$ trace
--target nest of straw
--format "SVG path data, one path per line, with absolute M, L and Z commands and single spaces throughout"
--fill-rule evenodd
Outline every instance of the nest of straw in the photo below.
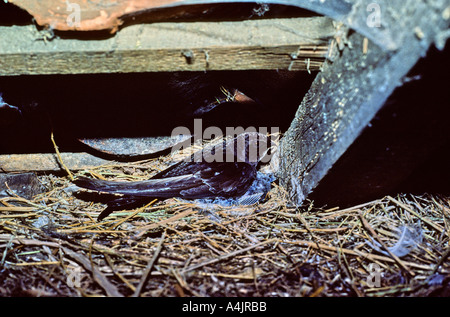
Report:
M 0 296 L 238 296 L 261 297 L 312 296 L 413 296 L 450 295 L 450 263 L 449 259 L 450 215 L 450 198 L 430 195 L 417 196 L 409 195 L 390 196 L 347 209 L 331 208 L 318 208 L 311 201 L 300 207 L 290 207 L 282 189 L 275 184 L 262 203 L 250 206 L 206 208 L 195 203 L 176 200 L 154 201 L 141 208 L 114 213 L 99 223 L 96 218 L 106 205 L 78 199 L 68 176 L 40 175 L 39 179 L 46 190 L 31 200 L 16 196 L 0 199 Z M 145 179 L 168 166 L 175 157 L 169 157 L 133 163 L 108 165 L 78 172 L 78 175 L 87 175 L 105 179 L 130 180 Z M 406 255 L 398 256 L 389 250 L 399 242 L 399 229 L 408 226 L 420 226 L 420 237 Z

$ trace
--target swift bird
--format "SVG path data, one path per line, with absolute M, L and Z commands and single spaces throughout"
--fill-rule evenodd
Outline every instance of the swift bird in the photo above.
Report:
M 245 132 L 230 140 L 224 141 L 216 145 L 206 147 L 202 150 L 193 154 L 189 159 L 177 163 L 148 180 L 132 182 L 126 182 L 108 181 L 79 177 L 73 182 L 78 186 L 86 189 L 120 195 L 119 197 L 107 202 L 107 208 L 99 215 L 98 220 L 103 219 L 115 210 L 121 210 L 144 203 L 155 198 L 169 198 L 176 197 L 185 199 L 226 198 L 238 197 L 245 194 L 257 177 L 257 166 L 263 159 L 267 161 L 270 157 L 268 153 L 270 149 L 270 137 L 256 132 Z

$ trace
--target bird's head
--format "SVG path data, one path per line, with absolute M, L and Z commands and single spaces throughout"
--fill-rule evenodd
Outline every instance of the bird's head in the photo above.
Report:
M 206 147 L 202 150 L 194 153 L 190 160 L 197 162 L 230 162 L 228 163 L 244 162 L 249 164 L 256 165 L 260 162 L 265 163 L 270 162 L 274 145 L 271 136 L 256 132 L 244 132 L 237 135 L 235 138 L 223 140 L 222 142 L 216 143 Z

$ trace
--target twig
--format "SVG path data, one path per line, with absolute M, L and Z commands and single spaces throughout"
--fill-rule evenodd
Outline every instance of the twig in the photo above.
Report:
M 180 273 L 186 273 L 186 272 L 194 270 L 204 266 L 219 262 L 226 259 L 234 256 L 238 254 L 246 252 L 255 248 L 257 248 L 263 245 L 273 243 L 278 241 L 277 237 L 269 240 L 256 244 L 250 246 L 221 256 L 206 261 L 198 264 L 193 265 L 183 269 Z
M 440 233 L 441 233 L 445 230 L 442 227 L 436 224 L 428 219 L 423 217 L 413 210 L 406 205 L 390 196 L 387 196 L 388 199 L 392 202 L 396 204 L 405 210 L 409 212 L 418 218 L 422 221 L 426 223 L 432 227 Z
M 70 257 L 83 266 L 86 270 L 90 271 L 94 280 L 104 289 L 108 296 L 117 297 L 124 297 L 113 284 L 107 279 L 105 275 L 98 270 L 94 265 L 91 265 L 91 261 L 83 255 L 73 251 L 65 247 L 61 247 L 63 251 L 66 255 Z
M 72 174 L 65 164 L 64 163 L 61 157 L 58 147 L 55 142 L 54 137 L 53 131 L 51 131 L 51 135 L 50 136 L 59 162 L 61 165 L 66 171 L 71 181 L 72 179 L 72 182 L 74 178 Z
M 372 205 L 378 204 L 382 201 L 378 200 L 374 200 L 374 201 L 367 202 L 359 205 L 350 207 L 342 210 L 332 211 L 333 212 L 322 213 L 323 217 L 320 218 L 321 222 L 322 221 L 329 218 L 333 218 L 344 215 L 344 214 L 352 212 L 358 212 L 361 208 Z
M 60 245 L 59 243 L 47 241 L 33 240 L 35 239 L 29 239 L 21 237 L 15 237 L 14 235 L 6 234 L 0 234 L 0 241 L 11 241 L 11 243 L 24 245 L 39 246 L 59 247 Z
M 137 297 L 140 295 L 141 291 L 144 286 L 153 267 L 162 249 L 162 246 L 165 238 L 166 232 L 164 231 L 161 237 L 157 247 L 153 256 L 147 265 L 146 269 L 144 271 L 139 284 L 136 288 L 134 293 L 131 297 Z
M 158 200 L 156 199 L 155 199 L 146 205 L 140 208 L 139 208 L 132 213 L 126 217 L 123 218 L 116 223 L 111 226 L 110 227 L 111 230 L 117 227 L 124 222 L 128 220 L 144 210 L 148 207 L 155 203 Z
M 290 241 L 284 240 L 283 243 L 291 244 L 314 249 L 319 250 L 325 251 L 338 253 L 336 252 L 342 252 L 350 255 L 357 256 L 369 259 L 372 261 L 383 261 L 392 263 L 396 262 L 391 258 L 386 256 L 378 255 L 373 254 L 362 251 L 336 247 L 328 245 L 323 244 L 319 244 L 318 247 L 315 242 L 308 241 L 302 240 L 298 240 Z M 429 270 L 432 268 L 429 266 L 418 264 L 411 262 L 403 262 L 411 267 L 413 267 L 424 270 Z
M 138 238 L 143 235 L 143 234 L 149 230 L 156 228 L 160 226 L 166 225 L 166 224 L 171 222 L 182 218 L 194 213 L 195 213 L 199 212 L 190 208 L 168 219 L 163 220 L 159 222 L 148 225 L 138 228 L 138 232 L 140 232 L 134 237 Z
M 431 273 L 431 275 L 435 274 L 439 268 L 446 260 L 450 255 L 450 247 L 447 248 L 447 249 L 439 260 L 435 267 Z

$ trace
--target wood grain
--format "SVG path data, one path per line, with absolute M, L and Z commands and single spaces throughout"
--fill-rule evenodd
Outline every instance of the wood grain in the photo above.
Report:
M 52 39 L 45 31 L 39 32 L 33 25 L 6 27 L 0 27 L 0 75 L 73 74 L 182 71 L 228 70 L 273 69 L 306 70 L 318 70 L 327 56 L 329 40 L 333 37 L 334 29 L 330 19 L 322 17 L 308 18 L 276 19 L 227 22 L 205 22 L 161 23 L 134 25 L 124 28 L 113 36 L 101 39 L 89 38 L 56 38 Z

